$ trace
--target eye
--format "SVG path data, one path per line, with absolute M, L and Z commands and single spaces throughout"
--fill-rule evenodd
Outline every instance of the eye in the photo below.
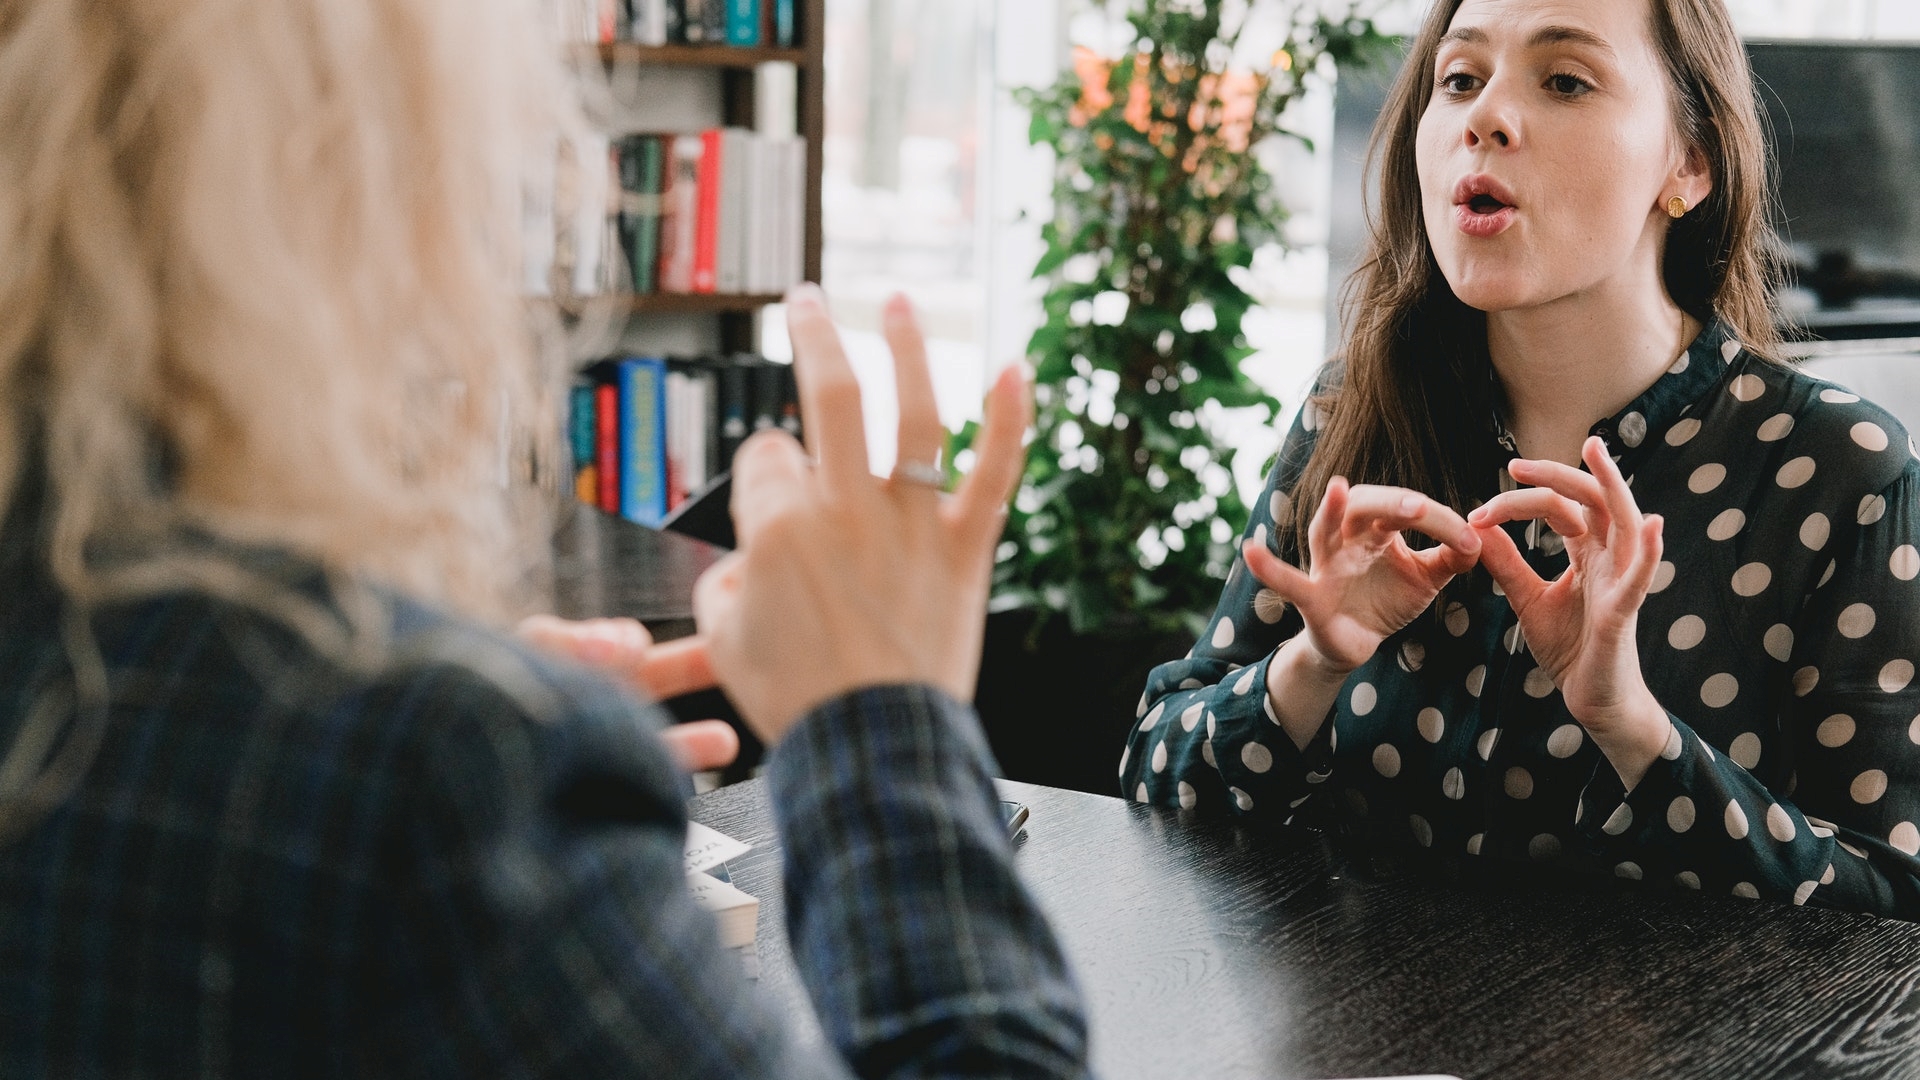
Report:
M 1555 93 L 1569 97 L 1580 96 L 1592 90 L 1592 84 L 1578 76 L 1568 73 L 1556 73 L 1549 76 L 1546 82 L 1547 87 Z
M 1440 88 L 1448 94 L 1459 95 L 1469 93 L 1476 88 L 1479 80 L 1474 76 L 1465 72 L 1455 71 L 1441 76 L 1439 83 Z

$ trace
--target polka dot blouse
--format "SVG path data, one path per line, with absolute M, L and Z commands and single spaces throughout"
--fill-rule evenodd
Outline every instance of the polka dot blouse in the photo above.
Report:
M 1237 560 L 1209 629 L 1189 656 L 1153 671 L 1119 769 L 1124 792 L 1138 800 L 1286 821 L 1303 812 L 1372 843 L 1428 848 L 1467 859 L 1532 860 L 1659 885 L 1920 918 L 1920 565 L 1920 455 L 1891 415 L 1836 386 L 1757 359 L 1712 326 L 1638 400 L 1592 429 L 1608 442 L 1644 511 L 1665 515 L 1665 556 L 1638 620 L 1643 675 L 1672 718 L 1674 733 L 1660 758 L 1631 793 L 1564 706 L 1556 686 L 1530 655 L 1514 614 L 1484 569 L 1476 568 L 1346 680 L 1328 723 L 1303 751 L 1277 726 L 1263 689 L 1272 653 L 1302 626 Z M 1316 440 L 1309 408 L 1289 436 L 1245 534 L 1269 544 Z M 1534 570 L 1549 580 L 1567 568 L 1564 543 L 1541 522 L 1508 525 Z M 1298 564 L 1291 538 L 1279 554 Z

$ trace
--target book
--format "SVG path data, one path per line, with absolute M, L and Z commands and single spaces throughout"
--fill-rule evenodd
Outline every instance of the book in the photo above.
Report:
M 657 280 L 660 291 L 671 293 L 690 293 L 695 291 L 695 267 L 700 209 L 699 181 L 705 142 L 699 135 L 683 135 L 671 138 L 671 157 L 663 177 L 662 214 L 659 229 L 659 263 Z
M 596 436 L 595 387 L 590 384 L 577 384 L 570 389 L 568 433 L 576 496 L 583 503 L 598 504 L 598 483 L 596 463 Z
M 596 506 L 609 513 L 618 513 L 620 508 L 619 441 L 619 388 L 612 382 L 600 381 L 595 386 Z
M 697 175 L 697 195 L 693 265 L 693 293 L 712 293 L 716 291 L 719 250 L 719 215 L 721 204 L 722 173 L 724 169 L 722 133 L 720 129 L 709 129 L 698 136 L 701 146 Z
M 664 168 L 662 139 L 651 136 L 639 135 L 624 139 L 620 147 L 621 203 L 620 220 L 624 247 L 632 272 L 632 288 L 638 295 L 656 292 L 662 203 L 661 187 Z
M 727 8 L 726 33 L 725 41 L 729 45 L 739 47 L 757 47 L 761 42 L 761 0 L 726 0 Z
M 629 520 L 657 528 L 668 511 L 666 365 L 663 359 L 630 357 L 618 362 L 619 428 L 619 480 L 618 513 Z
M 796 0 L 771 0 L 773 7 L 773 28 L 774 44 L 779 47 L 793 47 L 797 41 L 796 27 Z
M 752 132 L 739 128 L 726 128 L 719 131 L 720 155 L 720 190 L 715 216 L 715 292 L 737 294 L 746 291 L 748 252 L 756 210 L 752 197 L 759 165 L 756 152 L 757 142 Z
M 637 43 L 647 45 L 662 45 L 668 43 L 668 3 L 664 0 L 628 0 L 629 20 L 629 39 Z
M 776 138 L 790 137 L 797 134 L 798 66 L 790 61 L 766 61 L 755 66 L 754 73 L 754 130 L 761 135 Z

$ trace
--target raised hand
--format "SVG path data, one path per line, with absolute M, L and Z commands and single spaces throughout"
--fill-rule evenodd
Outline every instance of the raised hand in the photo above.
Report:
M 632 618 L 607 618 L 576 621 L 540 614 L 523 620 L 516 631 L 532 645 L 601 670 L 659 701 L 716 685 L 704 639 L 696 637 L 656 644 L 644 626 Z M 722 768 L 731 763 L 739 753 L 739 737 L 730 725 L 720 720 L 700 720 L 666 727 L 660 735 L 674 761 L 684 770 L 694 772 Z
M 1350 487 L 1344 477 L 1332 478 L 1308 531 L 1309 571 L 1303 571 L 1282 560 L 1261 544 L 1245 543 L 1242 550 L 1250 573 L 1297 609 L 1306 626 L 1302 637 L 1316 664 L 1327 672 L 1345 675 L 1371 657 L 1386 637 L 1404 627 L 1429 606 L 1450 578 L 1473 567 L 1480 550 L 1480 538 L 1456 512 L 1421 494 L 1401 488 L 1366 485 Z M 1413 529 L 1441 541 L 1439 546 L 1415 552 L 1401 534 Z
M 1594 436 L 1582 448 L 1589 473 L 1556 462 L 1516 459 L 1508 467 L 1516 482 L 1534 486 L 1501 494 L 1468 515 L 1482 542 L 1482 561 L 1503 589 L 1520 622 L 1530 652 L 1559 689 L 1572 716 L 1583 725 L 1631 789 L 1665 744 L 1672 725 L 1645 683 L 1637 648 L 1637 616 L 1662 557 L 1662 518 L 1642 514 L 1603 441 Z M 1500 525 L 1506 521 L 1542 519 L 1565 540 L 1570 567 L 1551 583 L 1537 576 Z
M 946 437 L 938 416 L 921 333 L 905 298 L 891 299 L 883 316 L 900 398 L 897 466 L 890 480 L 870 474 L 858 386 L 816 288 L 806 285 L 789 294 L 787 309 L 810 451 L 778 431 L 761 432 L 744 444 L 735 459 L 732 507 L 740 548 L 703 575 L 695 591 L 695 615 L 721 683 L 759 735 L 772 744 L 808 709 L 855 689 L 890 683 L 928 683 L 961 700 L 970 700 L 978 668 L 993 554 L 1023 461 L 1022 437 L 1032 415 L 1025 369 L 1008 368 L 989 392 L 975 467 L 951 496 L 938 489 L 935 462 Z

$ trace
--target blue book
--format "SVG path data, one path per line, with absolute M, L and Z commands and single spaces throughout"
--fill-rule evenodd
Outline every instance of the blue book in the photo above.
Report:
M 795 0 L 771 0 L 774 4 L 774 22 L 775 44 L 780 47 L 792 47 L 796 44 L 795 23 Z
M 659 527 L 668 513 L 666 363 L 660 358 L 625 358 L 618 364 L 618 388 L 620 403 L 620 516 L 651 527 Z
M 761 41 L 761 0 L 727 0 L 727 28 L 726 37 L 728 45 L 740 47 L 757 47 Z

